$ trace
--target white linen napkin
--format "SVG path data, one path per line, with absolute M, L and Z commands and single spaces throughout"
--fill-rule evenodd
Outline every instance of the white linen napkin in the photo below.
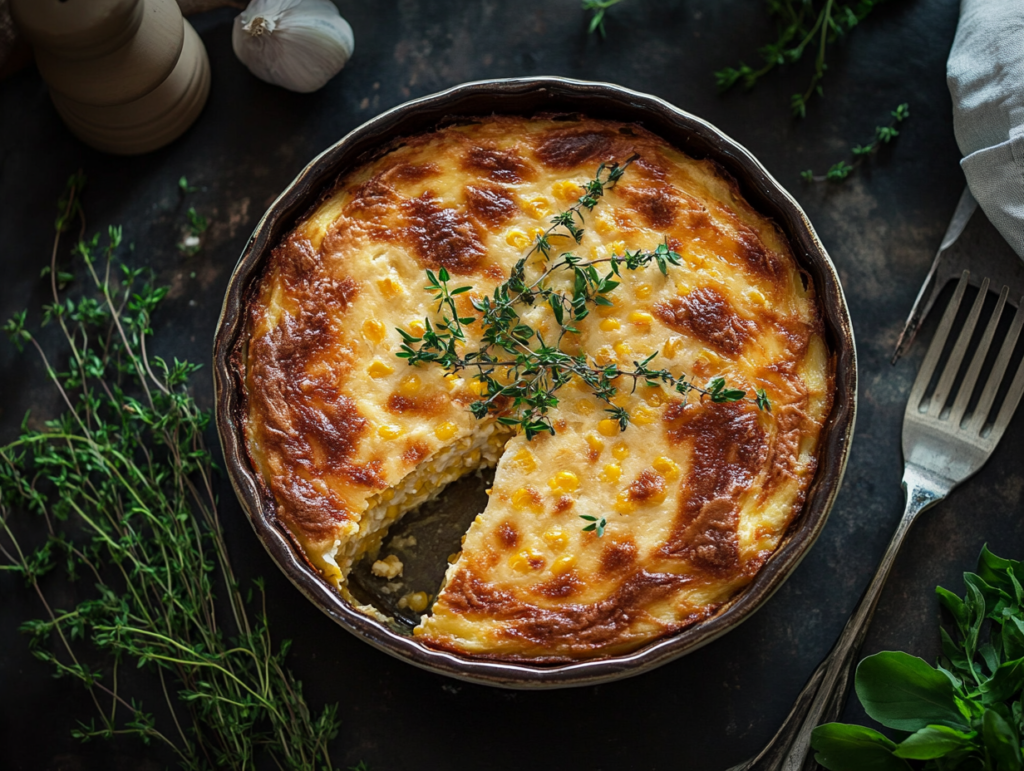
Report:
M 964 156 L 961 165 L 972 193 L 988 217 L 1020 257 L 1024 258 L 1024 2 L 1020 0 L 961 0 L 959 23 L 947 65 L 947 82 L 953 99 L 954 129 L 957 142 Z

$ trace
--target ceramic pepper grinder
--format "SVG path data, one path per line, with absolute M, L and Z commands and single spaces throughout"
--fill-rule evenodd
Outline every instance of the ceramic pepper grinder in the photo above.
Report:
M 16 25 L 33 46 L 39 71 L 48 85 L 55 108 L 72 131 L 86 143 L 98 149 L 117 154 L 139 154 L 161 147 L 181 135 L 196 119 L 207 98 L 210 84 L 208 56 L 200 38 L 182 15 L 175 0 L 12 0 L 11 9 Z

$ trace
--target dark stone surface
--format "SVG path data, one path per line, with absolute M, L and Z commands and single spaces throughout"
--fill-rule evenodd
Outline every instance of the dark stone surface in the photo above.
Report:
M 963 186 L 943 72 L 957 17 L 957 0 L 906 0 L 884 4 L 830 58 L 824 98 L 813 102 L 803 122 L 789 117 L 788 96 L 805 84 L 806 66 L 771 76 L 751 92 L 716 96 L 711 71 L 754 55 L 771 34 L 761 3 L 736 0 L 628 0 L 609 14 L 607 42 L 585 35 L 586 18 L 575 0 L 461 3 L 341 1 L 356 34 L 357 51 L 348 68 L 319 93 L 297 96 L 251 77 L 230 51 L 230 12 L 215 12 L 193 19 L 210 54 L 213 76 L 211 99 L 197 124 L 172 146 L 140 158 L 113 158 L 84 148 L 62 126 L 34 69 L 0 83 L 0 318 L 27 306 L 35 323 L 46 294 L 38 272 L 49 261 L 55 200 L 69 172 L 82 167 L 91 179 L 85 201 L 91 229 L 122 222 L 138 263 L 151 266 L 172 290 L 157 320 L 158 353 L 207 362 L 224 285 L 246 238 L 264 208 L 316 153 L 370 116 L 415 96 L 477 78 L 546 74 L 610 81 L 655 94 L 709 120 L 751 149 L 803 204 L 842 275 L 858 338 L 861 374 L 860 417 L 845 485 L 820 541 L 780 592 L 741 628 L 687 657 L 636 679 L 587 689 L 536 693 L 505 691 L 453 682 L 393 660 L 342 631 L 299 596 L 260 549 L 225 482 L 219 488 L 231 554 L 242 577 L 265 576 L 272 627 L 296 641 L 290 659 L 313 705 L 338 700 L 343 721 L 333 758 L 342 768 L 364 759 L 374 771 L 430 768 L 724 769 L 755 752 L 773 733 L 808 675 L 832 644 L 866 583 L 902 510 L 900 433 L 902 412 L 923 346 L 894 369 L 887 360 Z M 1022 416 L 1018 414 L 997 453 L 983 470 L 914 527 L 889 581 L 865 650 L 903 648 L 931 660 L 937 651 L 935 584 L 956 588 L 985 541 L 1005 556 L 1024 556 L 1024 526 L 1020 525 Z M 88 697 L 29 656 L 17 623 L 40 613 L 37 601 L 9 576 L 0 575 L 0 769 L 153 769 L 173 765 L 172 758 L 133 742 L 81 745 L 68 736 L 77 718 L 89 717 Z M 57 407 L 37 361 L 4 343 L 0 345 L 0 439 L 10 439 L 27 408 L 43 416 Z M 904 100 L 912 111 L 898 141 L 843 185 L 803 185 L 799 170 L 828 168 Z M 213 221 L 203 252 L 184 258 L 176 249 L 189 203 Z M 183 174 L 201 189 L 183 205 L 175 181 Z M 195 386 L 201 405 L 211 405 L 211 385 L 200 377 Z M 849 706 L 846 717 L 863 719 L 858 707 Z

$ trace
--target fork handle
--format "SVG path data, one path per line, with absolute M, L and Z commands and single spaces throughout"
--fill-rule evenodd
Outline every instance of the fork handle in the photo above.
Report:
M 809 679 L 780 729 L 760 754 L 729 771 L 798 771 L 815 768 L 814 758 L 809 758 L 811 733 L 817 725 L 836 720 L 844 705 L 856 656 L 862 644 L 886 580 L 905 537 L 917 515 L 947 496 L 953 485 L 909 463 L 902 478 L 907 500 L 904 513 L 873 577 L 858 605 L 833 648 Z

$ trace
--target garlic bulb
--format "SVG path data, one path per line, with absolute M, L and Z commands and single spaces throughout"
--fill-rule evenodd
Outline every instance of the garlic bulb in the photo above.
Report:
M 354 37 L 350 26 L 330 0 L 252 0 L 244 12 L 235 19 L 232 35 L 232 45 L 236 55 L 259 79 L 297 92 L 311 92 L 320 88 L 343 68 L 354 50 Z

